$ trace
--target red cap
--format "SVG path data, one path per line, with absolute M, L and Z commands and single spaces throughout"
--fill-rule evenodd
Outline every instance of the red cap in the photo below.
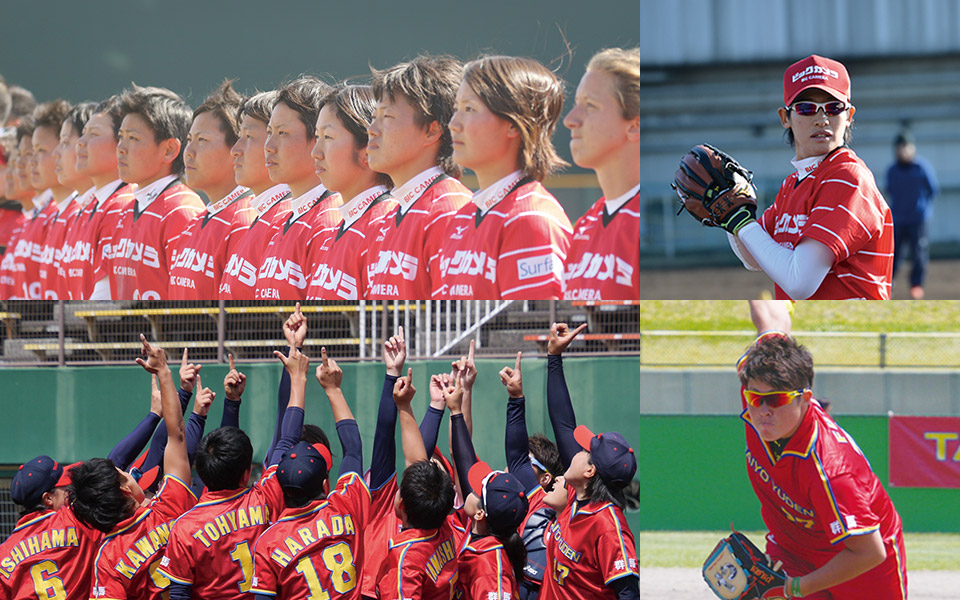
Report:
M 157 465 L 142 474 L 138 482 L 139 485 L 142 490 L 148 490 L 157 482 L 160 474 L 160 466 Z
M 61 476 L 56 483 L 54 487 L 61 487 L 70 485 L 72 483 L 72 479 L 70 475 L 70 472 L 73 468 L 82 464 L 82 462 L 76 462 L 65 467 Z
M 812 55 L 793 64 L 786 69 L 783 82 L 784 90 L 784 106 L 789 106 L 802 91 L 812 88 L 822 89 L 837 99 L 849 103 L 850 95 L 850 79 L 844 65 L 837 61 L 816 55 Z

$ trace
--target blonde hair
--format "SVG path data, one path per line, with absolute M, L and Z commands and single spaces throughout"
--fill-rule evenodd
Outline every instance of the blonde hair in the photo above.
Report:
M 587 71 L 597 70 L 609 73 L 616 78 L 616 95 L 621 108 L 623 118 L 632 119 L 640 114 L 640 69 L 641 61 L 639 48 L 624 49 L 618 48 L 609 48 L 599 52 L 592 57 L 587 66 Z
M 539 182 L 549 174 L 569 164 L 560 158 L 553 145 L 551 138 L 562 111 L 564 91 L 563 83 L 554 73 L 533 59 L 505 56 L 488 56 L 468 63 L 464 69 L 464 80 L 481 99 L 489 110 L 499 117 L 512 123 L 521 133 L 520 161 L 523 173 Z

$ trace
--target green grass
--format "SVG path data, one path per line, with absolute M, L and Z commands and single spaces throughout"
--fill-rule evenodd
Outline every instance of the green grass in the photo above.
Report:
M 730 532 L 712 531 L 690 531 L 686 532 L 666 531 L 641 531 L 636 534 L 636 540 L 639 551 L 640 567 L 676 567 L 699 568 L 707 556 L 721 538 L 726 536 Z M 960 534 L 952 533 L 906 533 L 905 538 L 908 570 L 933 570 L 960 571 Z M 743 532 L 753 541 L 762 548 L 764 544 L 764 531 Z

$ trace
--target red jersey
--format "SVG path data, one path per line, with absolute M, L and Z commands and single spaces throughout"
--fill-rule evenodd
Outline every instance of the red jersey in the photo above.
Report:
M 168 587 L 170 581 L 156 572 L 167 544 L 171 525 L 184 513 L 196 504 L 197 500 L 188 484 L 167 473 L 157 495 L 146 507 L 138 507 L 134 515 L 118 524 L 113 533 L 107 535 L 96 554 L 94 566 L 94 581 L 90 598 L 95 600 L 158 599 L 162 591 Z
M 112 255 L 110 243 L 122 213 L 134 199 L 132 187 L 118 179 L 96 190 L 94 196 L 74 218 L 74 223 L 67 229 L 60 266 L 60 298 L 74 300 L 88 299 L 92 293 L 96 282 L 107 276 L 107 265 Z
M 7 250 L 0 261 L 0 300 L 13 299 L 15 295 L 18 265 L 21 270 L 24 268 L 22 261 L 17 261 L 15 249 L 23 232 L 24 226 L 28 221 L 29 217 L 27 213 L 21 212 L 22 218 L 13 230 L 7 243 Z
M 68 227 L 75 222 L 75 218 L 92 196 L 93 188 L 84 193 L 81 198 L 76 191 L 58 207 L 56 213 L 51 217 L 42 245 L 39 263 L 39 278 L 41 285 L 41 294 L 43 299 L 52 300 L 62 298 L 59 294 L 59 271 L 63 253 L 63 246 Z
M 39 280 L 39 261 L 42 251 L 42 243 L 49 220 L 58 210 L 51 191 L 47 190 L 34 198 L 34 209 L 27 216 L 13 249 L 13 256 L 9 265 L 9 271 L 12 277 L 9 299 L 41 299 L 41 288 Z
M 289 190 L 286 184 L 280 184 L 270 188 L 253 199 L 251 205 L 255 211 L 254 219 L 249 227 L 230 251 L 219 287 L 219 298 L 226 300 L 255 300 L 257 272 L 261 264 L 264 252 L 271 239 L 276 221 L 288 214 L 290 209 Z
M 429 299 L 432 290 L 430 264 L 435 261 L 445 240 L 446 230 L 451 219 L 471 198 L 471 192 L 457 180 L 448 176 L 437 166 L 418 175 L 391 192 L 398 204 L 385 216 L 384 223 L 376 228 L 366 260 L 366 297 L 372 299 Z
M 339 206 L 343 203 L 340 195 L 327 189 L 321 184 L 302 196 L 290 202 L 290 211 L 274 222 L 271 237 L 263 253 L 263 258 L 257 273 L 257 281 L 254 299 L 305 300 L 309 283 L 310 266 L 309 255 L 317 232 L 335 226 L 340 220 Z
M 0 256 L 4 255 L 9 244 L 15 232 L 20 230 L 26 217 L 19 203 L 12 201 L 0 201 Z
M 848 147 L 840 147 L 810 168 L 801 180 L 796 172 L 783 181 L 774 203 L 759 218 L 759 223 L 768 234 L 782 246 L 793 250 L 805 238 L 813 239 L 827 246 L 834 253 L 835 261 L 819 288 L 809 299 L 889 299 L 891 292 L 894 243 L 892 213 L 878 190 L 872 172 Z M 778 299 L 790 299 L 778 285 L 775 293 Z
M 547 532 L 546 547 L 547 571 L 544 576 L 539 599 L 544 600 L 563 599 L 583 600 L 603 598 L 615 599 L 614 590 L 608 585 L 614 580 L 625 577 L 639 577 L 634 538 L 621 509 L 610 503 L 584 503 L 577 500 L 575 490 L 569 488 L 567 504 L 563 511 L 551 524 Z
M 363 535 L 365 554 L 361 572 L 361 594 L 366 597 L 375 597 L 378 577 L 389 552 L 390 540 L 400 534 L 402 530 L 402 523 L 395 513 L 394 506 L 395 497 L 398 490 L 396 473 L 379 489 L 371 491 L 371 502 L 370 515 L 367 526 L 364 530 Z
M 471 532 L 467 536 L 458 556 L 458 574 L 459 582 L 465 598 L 487 600 L 514 600 L 519 598 L 519 591 L 511 563 L 501 542 L 491 535 L 477 537 Z
M 383 185 L 365 190 L 340 208 L 341 220 L 338 225 L 327 227 L 317 233 L 311 243 L 311 250 L 308 262 L 310 278 L 306 299 L 355 300 L 365 297 L 365 277 L 364 273 L 370 239 L 384 226 L 387 214 L 396 206 L 396 202 Z
M 643 234 L 643 209 L 638 186 L 623 198 L 609 202 L 602 197 L 576 222 L 564 270 L 564 300 L 632 300 L 640 298 L 640 279 L 639 275 L 640 241 Z
M 71 509 L 66 506 L 56 511 L 33 512 L 21 519 L 9 537 L 0 547 L 0 596 L 6 600 L 35 600 L 39 598 L 56 598 L 68 600 L 86 600 L 89 595 L 94 555 L 103 535 L 100 531 L 88 527 L 79 521 Z
M 169 300 L 217 300 L 221 278 L 226 266 L 228 257 L 254 219 L 256 212 L 251 205 L 254 194 L 247 188 L 239 186 L 224 198 L 209 205 L 189 222 L 178 241 L 176 252 L 169 271 Z
M 770 445 L 764 442 L 753 426 L 745 405 L 742 401 L 747 443 L 746 459 L 748 476 L 761 505 L 762 518 L 769 531 L 767 549 L 770 554 L 785 561 L 787 572 L 799 576 L 822 566 L 841 551 L 846 537 L 879 531 L 887 551 L 887 561 L 903 569 L 892 568 L 891 576 L 878 578 L 870 571 L 842 585 L 875 591 L 882 589 L 906 589 L 905 559 L 902 555 L 902 523 L 896 509 L 856 443 L 815 401 L 811 402 L 796 433 L 789 439 L 778 459 Z M 798 563 L 803 564 L 799 572 L 789 567 Z
M 391 539 L 388 548 L 388 554 L 378 578 L 377 595 L 380 600 L 448 600 L 462 597 L 462 591 L 458 582 L 457 550 L 463 538 L 454 527 L 454 517 L 449 516 L 438 530 L 405 529 Z
M 157 572 L 174 582 L 192 586 L 192 595 L 197 598 L 238 599 L 248 598 L 253 576 L 253 548 L 257 539 L 280 514 L 284 507 L 283 492 L 275 476 L 276 466 L 271 466 L 253 487 L 213 492 L 204 491 L 196 506 L 182 515 L 171 529 L 167 547 Z
M 173 175 L 169 175 L 135 191 L 135 199 L 123 213 L 118 224 L 118 230 L 111 241 L 112 263 L 110 286 L 113 298 L 121 300 L 157 300 L 168 299 L 168 273 L 179 238 L 190 221 L 205 208 L 197 194 Z
M 350 472 L 340 476 L 334 491 L 324 500 L 317 500 L 304 507 L 286 509 L 278 520 L 260 536 L 255 545 L 253 593 L 283 598 L 327 598 L 331 593 L 339 598 L 360 598 L 359 577 L 356 565 L 363 565 L 364 550 L 361 532 L 367 523 L 370 505 L 370 493 L 362 478 L 356 473 Z
M 562 294 L 562 272 L 572 234 L 570 221 L 559 202 L 538 182 L 523 177 L 519 171 L 474 195 L 473 202 L 465 205 L 450 222 L 436 268 L 431 265 L 431 273 L 439 273 L 439 280 L 433 279 L 432 297 L 443 299 L 559 299 Z

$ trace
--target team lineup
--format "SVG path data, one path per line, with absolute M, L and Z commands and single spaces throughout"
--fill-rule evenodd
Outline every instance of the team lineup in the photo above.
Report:
M 424 55 L 371 74 L 371 85 L 335 84 L 304 76 L 271 91 L 243 97 L 226 81 L 194 110 L 169 89 L 134 86 L 99 104 L 47 101 L 17 121 L 16 139 L 8 142 L 4 195 L 24 207 L 6 230 L 8 249 L 0 266 L 0 299 L 189 300 L 526 299 L 627 300 L 641 297 L 640 244 L 643 211 L 637 167 L 640 155 L 640 63 L 638 50 L 608 49 L 593 56 L 577 88 L 573 107 L 563 116 L 563 81 L 536 60 L 493 55 L 464 64 L 453 58 Z M 744 168 L 735 176 L 728 166 L 736 161 L 721 151 L 684 156 L 674 184 L 682 202 L 702 223 L 725 228 L 732 249 L 747 269 L 764 271 L 774 283 L 777 297 L 796 299 L 889 298 L 892 284 L 893 230 L 891 214 L 868 169 L 849 146 L 853 112 L 850 78 L 841 62 L 814 55 L 787 67 L 779 119 L 795 152 L 795 173 L 785 179 L 772 207 L 757 215 L 756 193 Z M 604 196 L 574 223 L 541 181 L 565 165 L 550 140 L 560 119 L 571 132 L 570 151 L 576 165 L 594 171 Z M 465 168 L 475 173 L 480 189 L 473 193 L 459 181 Z

